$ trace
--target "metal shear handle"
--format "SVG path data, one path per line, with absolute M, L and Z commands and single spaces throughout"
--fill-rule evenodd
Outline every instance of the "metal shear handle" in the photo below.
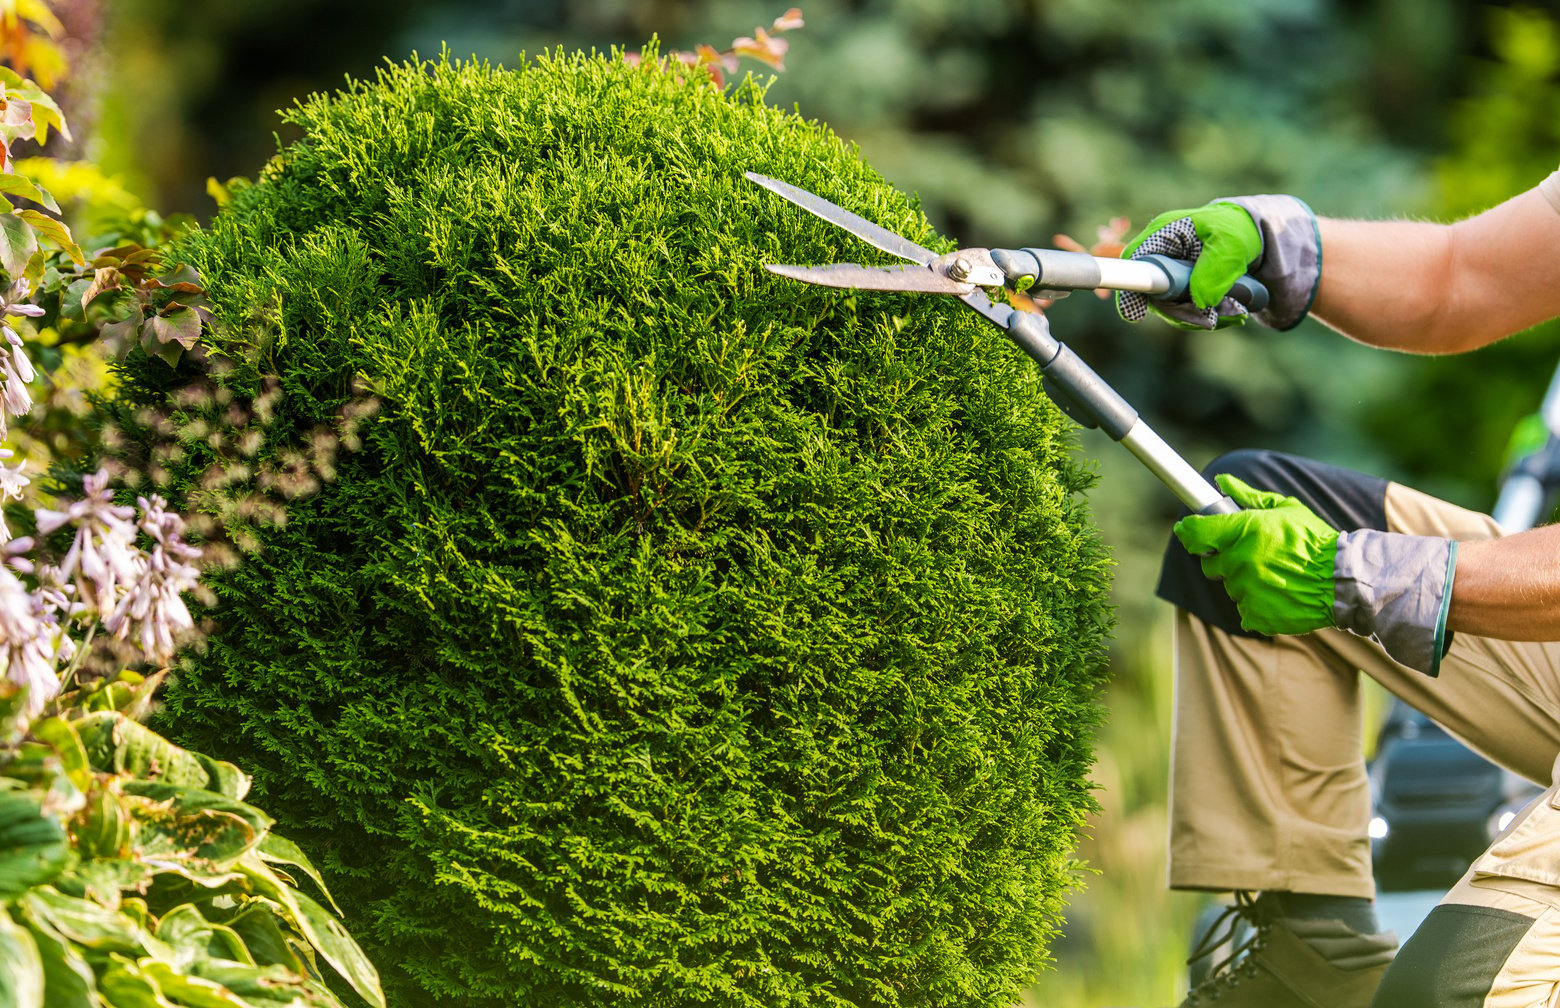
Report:
M 1023 248 L 1018 250 L 994 249 L 990 252 L 991 261 L 1002 271 L 1008 285 L 1021 290 L 1032 287 L 1044 290 L 1088 290 L 1101 288 L 1142 293 L 1158 300 L 1176 301 L 1186 297 L 1192 266 L 1191 262 L 1162 255 L 1146 255 L 1133 259 L 1097 257 L 1084 253 L 1050 249 Z M 1228 294 L 1253 313 L 1267 307 L 1269 294 L 1265 286 L 1250 276 L 1242 276 Z

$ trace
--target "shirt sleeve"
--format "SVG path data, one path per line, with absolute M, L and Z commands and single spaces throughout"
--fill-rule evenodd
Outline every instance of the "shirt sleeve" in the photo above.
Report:
M 1560 214 L 1560 170 L 1557 170 L 1541 182 L 1538 188 L 1555 210 Z

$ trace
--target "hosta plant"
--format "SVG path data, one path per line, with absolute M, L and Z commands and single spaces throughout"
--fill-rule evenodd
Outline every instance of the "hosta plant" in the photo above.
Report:
M 164 668 L 195 627 L 182 596 L 197 586 L 199 550 L 184 541 L 184 520 L 154 494 L 122 503 L 105 469 L 53 486 L 48 506 L 25 511 L 13 503 L 0 518 L 0 1005 L 4 1008 L 326 1008 L 342 1004 L 325 979 L 375 1005 L 384 1003 L 375 971 L 332 913 L 294 884 L 308 876 L 325 902 L 331 899 L 305 854 L 270 831 L 271 818 L 244 800 L 250 781 L 235 766 L 177 747 L 139 723 L 163 674 L 92 676 L 94 647 L 111 659 Z M 65 128 L 56 106 L 34 83 L 0 67 L 0 438 L 11 420 L 31 412 L 35 321 L 57 337 L 71 317 L 91 333 L 111 322 L 163 361 L 177 361 L 199 333 L 198 288 L 183 276 L 162 282 L 150 274 L 156 251 L 123 245 L 88 259 L 75 244 L 49 193 L 11 167 L 10 144 Z M 0 506 L 20 498 L 29 481 L 22 462 L 0 466 Z M 88 317 L 110 299 L 122 306 L 126 319 Z M 12 538 L 11 524 L 30 534 Z
M 13 689 L 0 699 L 0 944 L 0 1003 L 10 1008 L 281 1008 L 332 1008 L 343 1004 L 322 979 L 332 972 L 372 1005 L 384 1005 L 375 971 L 336 918 L 317 899 L 331 900 L 311 863 L 295 845 L 271 832 L 271 817 L 244 801 L 249 778 L 233 765 L 176 747 L 136 721 L 157 681 L 129 674 L 62 696 L 58 712 L 28 719 L 25 689 Z M 297 888 L 300 876 L 312 880 L 318 899 Z

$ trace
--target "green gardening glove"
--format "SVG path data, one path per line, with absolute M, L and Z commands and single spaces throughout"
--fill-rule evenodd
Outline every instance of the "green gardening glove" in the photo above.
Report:
M 1126 245 L 1121 256 L 1129 259 L 1149 237 L 1182 217 L 1190 220 L 1201 247 L 1190 275 L 1188 291 L 1194 304 L 1201 309 L 1213 308 L 1223 299 L 1234 284 L 1262 254 L 1263 243 L 1256 223 L 1246 209 L 1232 202 L 1214 202 L 1199 208 L 1164 212 L 1155 218 Z
M 1130 258 L 1139 251 L 1195 261 L 1187 284 L 1191 305 L 1153 301 L 1125 292 L 1118 294 L 1118 308 L 1129 321 L 1137 321 L 1146 307 L 1180 328 L 1212 329 L 1241 324 L 1248 318 L 1244 309 L 1225 298 L 1232 286 L 1262 254 L 1263 242 L 1256 223 L 1246 209 L 1232 202 L 1214 202 L 1200 208 L 1168 211 L 1157 216 L 1124 247 L 1122 258 Z
M 1156 254 L 1194 262 L 1187 290 L 1191 301 L 1171 302 L 1151 300 L 1139 293 L 1123 292 L 1118 295 L 1117 308 L 1127 322 L 1141 321 L 1151 310 L 1181 328 L 1214 329 L 1244 323 L 1248 311 L 1227 294 L 1242 274 L 1248 274 L 1268 288 L 1269 300 L 1253 317 L 1265 326 L 1281 330 L 1293 328 L 1307 315 L 1318 290 L 1321 260 L 1320 235 L 1315 216 L 1303 201 L 1285 194 L 1225 197 L 1202 207 L 1160 214 L 1127 245 L 1123 255 L 1130 258 Z
M 1246 509 L 1235 514 L 1189 515 L 1174 525 L 1173 532 L 1191 554 L 1201 554 L 1201 566 L 1206 577 L 1221 581 L 1240 613 L 1242 629 L 1268 635 L 1302 634 L 1334 625 L 1334 570 L 1339 534 L 1297 499 L 1253 488 L 1231 475 L 1218 474 L 1218 487 Z

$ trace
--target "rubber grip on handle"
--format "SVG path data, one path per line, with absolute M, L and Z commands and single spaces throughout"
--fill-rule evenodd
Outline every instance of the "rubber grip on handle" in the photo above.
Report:
M 1188 289 L 1193 261 L 1175 259 L 1167 256 L 1150 254 L 1136 257 L 1142 261 L 1151 262 L 1165 272 L 1169 279 L 1169 287 L 1163 294 L 1149 295 L 1153 300 L 1173 301 L 1189 300 Z M 1249 275 L 1243 275 L 1237 279 L 1227 294 L 1251 312 L 1259 312 L 1266 308 L 1270 299 L 1268 290 L 1262 283 Z

